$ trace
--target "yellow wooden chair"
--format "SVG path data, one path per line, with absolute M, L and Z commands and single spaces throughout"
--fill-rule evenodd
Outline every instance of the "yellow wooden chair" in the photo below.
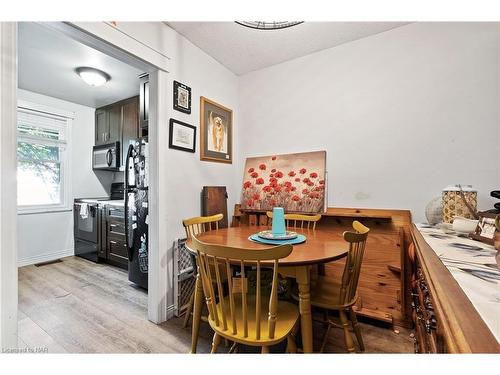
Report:
M 212 230 L 217 230 L 219 227 L 219 222 L 224 218 L 223 214 L 215 214 L 217 215 L 202 217 L 195 217 L 183 220 L 183 225 L 185 229 L 186 235 L 188 239 L 201 233 Z M 190 297 L 190 300 L 186 312 L 183 324 L 183 327 L 187 327 L 189 320 L 192 315 L 194 302 L 194 290 Z M 193 325 L 198 325 L 199 327 L 199 322 L 193 322 Z M 207 317 L 202 317 L 202 320 L 207 320 Z
M 365 350 L 360 329 L 353 306 L 356 302 L 358 297 L 357 292 L 357 288 L 364 251 L 369 229 L 356 220 L 352 225 L 355 232 L 344 232 L 343 236 L 345 241 L 349 242 L 349 249 L 341 281 L 338 282 L 327 277 L 320 275 L 311 289 L 311 305 L 317 307 L 326 309 L 326 322 L 328 326 L 324 336 L 320 352 L 324 351 L 330 329 L 333 326 L 343 328 L 346 347 L 349 352 L 355 352 L 354 345 L 349 329 L 349 320 L 350 320 L 361 351 Z M 333 321 L 328 318 L 328 310 L 339 310 L 340 324 Z
M 260 347 L 262 353 L 269 353 L 269 346 L 276 344 L 287 339 L 287 352 L 296 352 L 296 347 L 291 333 L 299 320 L 299 312 L 296 305 L 278 299 L 278 260 L 286 257 L 292 252 L 292 246 L 288 244 L 266 248 L 258 251 L 248 249 L 206 244 L 193 237 L 192 246 L 197 252 L 199 269 L 209 314 L 208 322 L 214 331 L 211 353 L 215 353 L 222 337 L 231 341 L 241 344 Z M 262 294 L 261 275 L 262 262 L 271 263 L 273 268 L 272 284 L 269 299 L 263 298 Z M 255 289 L 255 295 L 249 293 L 248 280 L 245 274 L 245 267 L 255 267 L 256 280 Z M 221 266 L 225 267 L 225 272 L 228 281 L 229 295 L 225 297 L 222 281 Z M 229 259 L 241 267 L 241 273 L 239 277 L 233 277 Z M 214 289 L 213 278 L 217 281 Z
M 316 230 L 316 223 L 321 219 L 321 215 L 293 214 L 286 214 L 284 215 L 287 228 L 292 229 L 298 229 L 296 228 L 305 229 L 309 229 Z M 273 215 L 272 211 L 267 211 L 266 213 L 269 219 L 272 219 Z

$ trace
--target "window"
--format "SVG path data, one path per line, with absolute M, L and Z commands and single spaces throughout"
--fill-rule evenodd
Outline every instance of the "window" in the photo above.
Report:
M 18 158 L 17 177 L 17 191 L 18 209 L 20 213 L 44 212 L 70 209 L 69 203 L 68 160 L 68 146 L 69 118 L 50 113 L 19 106 L 18 111 L 18 143 L 17 154 Z

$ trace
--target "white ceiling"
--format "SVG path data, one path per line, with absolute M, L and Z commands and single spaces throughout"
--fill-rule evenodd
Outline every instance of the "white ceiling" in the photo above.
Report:
M 405 25 L 408 23 L 385 22 L 305 22 L 296 26 L 280 30 L 257 30 L 241 26 L 233 22 L 168 22 L 167 24 L 229 69 L 236 74 L 240 75 L 338 45 Z
M 37 23 L 29 22 L 20 22 L 19 26 L 18 43 L 18 84 L 19 88 L 96 108 L 139 94 L 139 83 L 137 77 L 143 72 L 76 41 L 59 32 Z M 112 77 L 105 85 L 98 87 L 92 87 L 88 85 L 75 73 L 75 68 L 80 66 L 87 66 L 96 68 L 106 72 Z

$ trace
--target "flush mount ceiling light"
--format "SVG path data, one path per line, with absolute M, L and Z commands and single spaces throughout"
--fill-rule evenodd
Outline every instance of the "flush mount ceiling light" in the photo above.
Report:
M 75 69 L 77 74 L 81 77 L 83 81 L 87 83 L 88 85 L 96 87 L 104 84 L 111 79 L 110 75 L 100 70 L 94 68 L 88 67 L 79 67 Z
M 264 30 L 275 30 L 287 28 L 298 25 L 305 21 L 234 21 L 238 24 L 247 27 L 255 29 Z

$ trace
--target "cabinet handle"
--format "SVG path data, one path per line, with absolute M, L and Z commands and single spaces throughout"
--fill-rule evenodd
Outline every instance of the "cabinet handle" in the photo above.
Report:
M 117 242 L 112 240 L 110 240 L 110 243 L 113 244 L 117 244 Z

